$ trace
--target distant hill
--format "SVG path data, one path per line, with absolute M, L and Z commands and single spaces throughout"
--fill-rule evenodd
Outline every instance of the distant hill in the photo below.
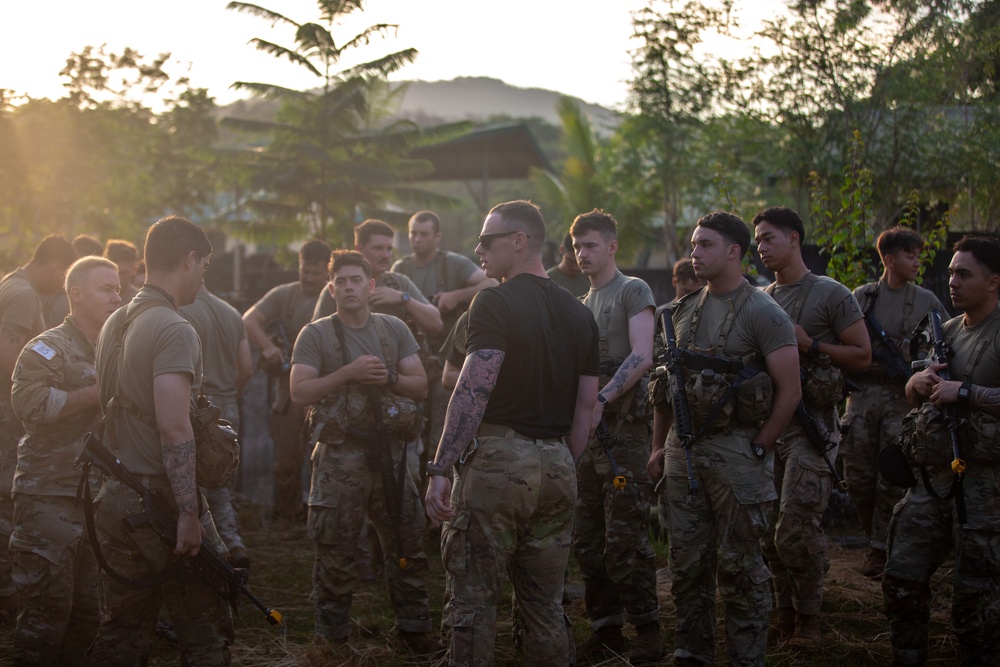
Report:
M 560 123 L 556 111 L 556 103 L 562 93 L 536 88 L 518 88 L 496 79 L 481 77 L 463 77 L 448 81 L 406 81 L 407 88 L 398 115 L 426 126 L 447 122 L 466 120 L 483 122 L 497 116 L 520 118 L 537 117 L 557 127 Z M 249 99 L 236 102 L 220 109 L 220 115 L 256 119 L 272 118 L 278 104 L 269 100 Z M 619 123 L 619 114 L 607 108 L 577 100 L 599 134 L 609 134 Z

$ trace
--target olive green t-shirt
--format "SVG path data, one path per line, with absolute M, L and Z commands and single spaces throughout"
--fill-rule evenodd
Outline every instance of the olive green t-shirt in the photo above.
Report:
M 558 264 L 546 270 L 547 275 L 557 284 L 567 289 L 570 293 L 579 298 L 587 294 L 590 289 L 590 282 L 587 276 L 581 273 L 574 275 L 569 275 L 563 272 Z
M 905 360 L 909 361 L 909 345 L 905 343 L 910 339 L 914 330 L 931 309 L 938 309 L 944 321 L 948 318 L 948 314 L 934 293 L 911 283 L 892 290 L 885 281 L 881 279 L 877 282 L 866 284 L 855 289 L 853 293 L 859 304 L 863 313 L 868 309 L 873 297 L 875 303 L 872 315 L 899 349 Z M 878 360 L 873 357 L 872 370 L 877 370 L 879 365 Z
M 11 324 L 21 329 L 29 340 L 46 330 L 40 297 L 32 285 L 24 269 L 20 268 L 5 276 L 0 283 L 0 329 Z M 2 401 L 8 408 L 9 414 L 11 382 L 11 377 L 0 377 L 0 392 L 3 396 Z
M 364 327 L 356 329 L 343 325 L 344 334 L 349 362 L 363 355 L 373 355 L 383 360 L 389 370 L 398 371 L 398 361 L 419 352 L 419 348 L 412 334 L 404 322 L 394 316 L 372 313 Z M 292 357 L 292 364 L 303 364 L 316 369 L 321 377 L 339 370 L 343 365 L 343 357 L 331 317 L 325 317 L 306 325 L 296 341 Z M 388 350 L 383 349 L 377 326 L 382 327 Z
M 69 305 L 67 293 L 63 290 L 59 291 L 42 299 L 43 317 L 47 328 L 49 329 L 59 326 L 69 314 Z
M 809 337 L 827 343 L 837 343 L 839 333 L 855 322 L 863 318 L 863 314 L 857 300 L 847 287 L 829 277 L 806 274 L 802 281 L 789 284 L 772 283 L 766 290 L 789 315 L 795 323 L 799 324 Z M 814 279 L 813 285 L 810 289 L 807 284 Z M 802 293 L 804 289 L 809 290 L 807 294 Z
M 598 326 L 601 352 L 601 362 L 610 361 L 621 362 L 632 352 L 629 336 L 629 319 L 646 309 L 655 309 L 655 303 L 652 292 L 648 285 L 640 279 L 626 276 L 619 271 L 609 282 L 597 289 L 591 288 L 581 300 L 593 313 Z
M 267 292 L 254 306 L 264 317 L 264 322 L 269 323 L 281 320 L 290 344 L 294 343 L 296 337 L 303 326 L 312 320 L 313 311 L 316 305 L 318 295 L 306 295 L 299 281 L 276 286 Z
M 702 351 L 715 350 L 716 354 L 731 358 L 749 358 L 753 356 L 760 360 L 781 347 L 797 345 L 794 328 L 788 315 L 769 295 L 758 289 L 745 287 L 746 283 L 739 288 L 724 295 L 713 295 L 704 287 L 685 297 L 675 306 L 673 320 L 678 346 L 684 348 L 696 348 Z M 735 307 L 738 298 L 744 289 L 750 290 L 743 304 L 731 320 L 731 328 L 725 331 L 727 316 Z M 690 328 L 696 311 L 703 298 L 702 311 L 698 318 L 697 331 L 691 332 Z
M 972 384 L 987 387 L 1000 387 L 1000 321 L 1000 306 L 980 323 L 972 327 L 967 327 L 964 322 L 964 315 L 960 315 L 944 323 L 943 328 L 945 339 L 949 342 L 953 355 L 949 363 L 950 379 L 962 381 L 969 380 Z M 985 335 L 989 338 L 979 352 L 976 348 Z
M 60 414 L 65 406 L 69 392 L 94 385 L 97 381 L 94 347 L 76 325 L 71 317 L 58 326 L 46 331 L 29 342 L 19 356 L 13 375 L 12 403 L 16 414 L 25 426 L 26 435 L 18 445 L 16 470 L 13 482 L 13 492 L 20 493 L 75 497 L 81 473 L 74 466 L 75 458 L 80 454 L 87 428 L 100 411 L 97 405 L 66 416 Z
M 114 333 L 124 320 L 129 310 L 148 300 L 154 300 L 159 305 L 140 313 L 125 333 L 119 360 L 120 394 L 136 407 L 123 410 L 115 424 L 107 424 L 108 430 L 117 425 L 118 457 L 134 475 L 165 475 L 158 429 L 146 422 L 155 417 L 154 377 L 171 373 L 184 374 L 191 378 L 190 404 L 193 410 L 196 406 L 196 400 L 201 388 L 203 374 L 200 338 L 192 326 L 174 307 L 164 294 L 147 284 L 139 292 L 128 307 L 119 308 L 104 325 L 98 339 L 96 355 L 102 407 L 106 405 L 114 393 L 108 360 L 113 351 Z
M 429 298 L 441 292 L 458 290 L 467 287 L 469 278 L 480 268 L 468 258 L 462 255 L 447 251 L 438 251 L 428 265 L 421 267 L 417 266 L 413 254 L 396 261 L 389 271 L 405 275 L 412 280 L 422 294 Z
M 402 274 L 389 271 L 382 274 L 376 281 L 376 287 L 384 286 L 404 292 L 410 295 L 411 299 L 423 304 L 430 303 L 409 278 Z M 324 289 L 316 303 L 312 317 L 313 321 L 329 316 L 336 312 L 336 301 L 328 284 Z M 376 310 L 371 311 L 394 316 L 403 320 L 407 316 L 404 304 L 382 305 Z
M 179 309 L 180 313 L 192 324 L 198 334 L 202 344 L 202 353 L 204 369 L 204 393 L 209 396 L 236 397 L 237 359 L 240 343 L 246 339 L 245 327 L 240 312 L 218 297 L 203 289 L 198 294 L 194 302 Z

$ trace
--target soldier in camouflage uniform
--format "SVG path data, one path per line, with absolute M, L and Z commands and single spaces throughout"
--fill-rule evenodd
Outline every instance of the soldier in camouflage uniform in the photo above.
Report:
M 611 215 L 599 210 L 577 216 L 570 229 L 579 266 L 592 285 L 581 301 L 591 310 L 598 324 L 602 375 L 591 430 L 604 420 L 611 439 L 606 445 L 593 435 L 577 468 L 578 486 L 574 535 L 574 554 L 584 577 L 586 606 L 593 634 L 584 651 L 593 655 L 624 652 L 622 626 L 626 619 L 636 627 L 637 642 L 627 656 L 634 665 L 659 660 L 663 652 L 656 587 L 655 556 L 648 538 L 647 518 L 650 483 L 645 467 L 650 455 L 650 438 L 645 391 L 653 354 L 654 300 L 649 286 L 641 280 L 624 276 L 616 267 L 617 222 Z M 613 479 L 621 475 L 627 479 L 627 488 L 616 490 Z
M 0 615 L 13 611 L 16 606 L 8 544 L 13 527 L 14 504 L 11 495 L 11 486 L 16 465 L 17 445 L 24 432 L 21 422 L 14 413 L 11 402 L 11 375 L 24 345 L 32 338 L 45 330 L 41 299 L 62 289 L 66 269 L 76 258 L 71 243 L 62 236 L 53 235 L 44 239 L 37 247 L 31 260 L 24 266 L 4 276 L 0 283 Z
M 371 399 L 410 399 L 409 406 L 424 398 L 427 384 L 415 340 L 401 319 L 369 312 L 368 300 L 375 288 L 369 262 L 357 251 L 334 251 L 330 269 L 339 312 L 305 325 L 296 342 L 292 356 L 291 389 L 293 400 L 300 405 L 314 404 L 312 428 L 316 442 L 313 454 L 307 530 L 316 545 L 313 597 L 316 602 L 315 635 L 336 643 L 345 643 L 351 634 L 351 605 L 355 574 L 355 542 L 365 515 L 378 532 L 385 558 L 385 571 L 395 612 L 400 644 L 417 654 L 434 654 L 444 648 L 429 635 L 431 624 L 426 587 L 427 560 L 422 547 L 424 521 L 415 484 L 399 461 L 406 438 L 397 431 L 375 433 L 371 409 L 379 410 L 386 422 L 399 416 L 403 404 L 394 413 L 368 404 Z M 385 465 L 391 466 L 388 475 L 398 487 L 387 489 Z M 385 446 L 392 450 L 389 462 L 378 454 Z M 413 434 L 421 427 L 419 416 L 414 420 Z M 391 506 L 397 493 L 399 506 Z
M 716 586 L 725 602 L 727 659 L 730 665 L 764 665 L 770 606 L 769 572 L 761 553 L 760 539 L 768 528 L 775 491 L 773 477 L 774 443 L 791 417 L 800 394 L 794 332 L 788 317 L 770 297 L 752 287 L 741 275 L 741 263 L 751 241 L 745 221 L 727 212 L 714 212 L 700 219 L 691 239 L 693 266 L 698 277 L 707 281 L 707 286 L 680 300 L 670 311 L 679 349 L 686 355 L 677 386 L 687 395 L 693 435 L 691 479 L 666 378 L 659 370 L 653 389 L 654 417 L 653 446 L 647 469 L 654 480 L 663 476 L 659 498 L 661 521 L 669 534 L 672 593 L 677 614 L 675 665 L 715 664 Z M 758 372 L 741 383 L 735 396 L 722 397 L 725 390 L 750 363 Z
M 841 447 L 845 478 L 849 486 L 849 493 L 870 546 L 860 570 L 863 575 L 874 578 L 881 577 L 886 558 L 885 537 L 894 506 L 903 496 L 905 490 L 890 483 L 879 474 L 878 461 L 880 450 L 897 442 L 903 417 L 910 410 L 903 390 L 910 373 L 893 372 L 888 361 L 889 349 L 872 334 L 873 362 L 869 371 L 853 378 L 860 388 L 849 395 L 843 423 L 843 439 Z M 914 284 L 920 265 L 919 258 L 924 239 L 915 231 L 904 226 L 882 231 L 876 243 L 885 269 L 880 281 L 857 287 L 853 293 L 867 317 L 880 325 L 899 352 L 897 363 L 909 368 L 909 339 L 914 328 L 932 308 L 945 312 L 937 297 L 931 292 Z
M 540 257 L 546 226 L 536 205 L 522 200 L 494 206 L 485 221 L 476 251 L 488 276 L 505 282 L 479 292 L 469 310 L 466 359 L 448 409 L 445 427 L 434 462 L 428 465 L 427 513 L 435 523 L 443 523 L 441 541 L 442 560 L 448 575 L 443 623 L 451 631 L 448 664 L 455 666 L 488 665 L 494 662 L 497 604 L 504 572 L 509 573 L 523 619 L 523 646 L 528 665 L 567 666 L 572 652 L 562 609 L 563 580 L 570 549 L 576 486 L 575 462 L 585 449 L 596 396 L 599 367 L 596 324 L 590 311 L 546 276 Z M 456 463 L 454 490 L 447 474 Z
M 895 508 L 888 532 L 888 556 L 882 583 L 886 614 L 890 623 L 893 656 L 897 665 L 919 665 L 928 660 L 928 627 L 931 599 L 930 578 L 953 552 L 952 627 L 959 641 L 961 665 L 972 667 L 995 667 L 1000 659 L 1000 493 L 1000 451 L 997 444 L 1000 433 L 1000 311 L 997 294 L 1000 283 L 1000 244 L 993 238 L 965 237 L 956 244 L 949 268 L 952 305 L 965 313 L 944 323 L 943 334 L 953 353 L 948 364 L 936 364 L 913 376 L 906 386 L 907 398 L 914 407 L 923 404 L 921 411 L 953 404 L 961 423 L 959 435 L 962 457 L 967 465 L 963 485 L 967 521 L 961 525 L 956 510 L 956 499 L 942 499 L 955 479 L 950 465 L 953 458 L 949 435 L 939 417 L 926 421 L 906 419 L 901 440 L 918 481 Z M 951 380 L 945 381 L 937 374 L 947 367 Z
M 83 663 L 83 656 L 97 632 L 100 610 L 97 562 L 85 533 L 83 507 L 75 500 L 80 473 L 73 467 L 85 434 L 95 428 L 100 415 L 94 360 L 94 343 L 103 324 L 120 303 L 118 271 L 114 263 L 97 256 L 76 261 L 66 275 L 66 292 L 70 300 L 70 316 L 61 324 L 32 339 L 21 353 L 13 375 L 12 405 L 28 432 L 19 444 L 17 466 L 13 483 L 15 517 L 11 548 L 14 581 L 20 608 L 14 639 L 13 659 L 17 665 L 74 665 Z
M 277 390 L 271 407 L 270 434 L 274 443 L 273 456 L 273 518 L 285 521 L 300 519 L 303 513 L 302 470 L 305 457 L 306 442 L 301 438 L 305 412 L 291 403 L 288 385 L 291 347 L 300 329 L 311 320 L 318 297 L 327 281 L 330 248 L 324 241 L 312 240 L 304 244 L 299 252 L 298 267 L 299 277 L 297 281 L 277 286 L 269 291 L 243 315 L 247 336 L 250 342 L 260 350 L 260 365 L 276 380 Z M 272 326 L 279 332 L 276 336 L 269 335 L 267 329 Z
M 775 274 L 775 282 L 765 289 L 793 320 L 803 375 L 803 405 L 813 418 L 822 419 L 831 434 L 829 461 L 836 462 L 839 425 L 837 406 L 843 398 L 843 373 L 861 373 L 870 367 L 871 347 L 860 306 L 847 288 L 829 277 L 812 275 L 802 259 L 803 225 L 797 213 L 785 207 L 773 207 L 759 212 L 753 220 L 759 252 L 764 265 Z M 778 606 L 777 640 L 788 639 L 791 647 L 812 650 L 820 649 L 819 617 L 824 576 L 829 566 L 825 556 L 826 539 L 820 524 L 832 491 L 833 475 L 819 448 L 809 440 L 798 418 L 791 422 L 776 446 L 775 479 L 779 496 L 778 515 L 764 541 L 764 553 L 771 568 Z
M 202 342 L 204 371 L 203 393 L 221 412 L 221 418 L 230 422 L 238 434 L 240 420 L 238 396 L 253 372 L 250 348 L 242 318 L 237 310 L 202 286 L 194 302 L 178 310 L 192 324 Z M 245 545 L 240 534 L 236 511 L 233 505 L 229 485 L 214 489 L 202 489 L 220 536 L 229 551 L 231 563 L 237 567 L 249 567 L 249 559 Z

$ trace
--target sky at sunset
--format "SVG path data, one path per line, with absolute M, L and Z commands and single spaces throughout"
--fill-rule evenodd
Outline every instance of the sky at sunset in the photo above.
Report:
M 394 75 L 394 79 L 446 80 L 461 76 L 489 76 L 516 86 L 547 88 L 609 107 L 623 108 L 631 73 L 629 50 L 637 46 L 631 35 L 631 12 L 649 3 L 638 0 L 507 0 L 501 3 L 478 0 L 367 0 L 364 13 L 356 15 L 334 36 L 346 37 L 373 23 L 398 23 L 398 31 L 358 52 L 357 61 L 344 62 L 345 66 L 411 46 L 421 52 L 416 61 Z M 285 45 L 293 44 L 291 29 L 285 25 L 273 30 L 265 20 L 225 10 L 227 0 L 174 0 L 168 3 L 145 0 L 96 0 L 92 2 L 37 0 L 30 2 L 6 2 L 0 12 L 0 87 L 35 97 L 61 98 L 63 90 L 59 73 L 70 53 L 106 43 L 111 51 L 130 46 L 149 58 L 168 51 L 173 55 L 166 71 L 175 75 L 186 73 L 195 87 L 206 87 L 221 105 L 241 97 L 228 87 L 236 80 L 276 83 L 293 88 L 311 87 L 317 80 L 300 67 L 256 51 L 246 42 L 256 36 Z M 272 0 L 258 3 L 302 23 L 317 17 L 314 0 Z M 743 16 L 757 21 L 780 1 L 744 2 Z

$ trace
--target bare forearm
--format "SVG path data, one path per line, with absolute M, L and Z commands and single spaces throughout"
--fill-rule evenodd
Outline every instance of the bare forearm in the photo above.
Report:
M 772 402 L 771 413 L 763 422 L 755 437 L 754 441 L 770 448 L 781 435 L 794 415 L 796 407 L 801 399 L 801 389 L 796 390 L 798 383 L 791 387 L 780 390 L 776 387 Z
M 390 386 L 391 391 L 396 394 L 410 399 L 419 401 L 425 398 L 427 394 L 427 379 L 425 374 L 418 375 L 399 375 L 396 383 Z
M 90 386 L 66 392 L 66 402 L 59 414 L 60 418 L 68 417 L 88 409 L 92 409 L 99 406 L 99 394 L 98 385 L 96 384 Z
M 867 371 L 871 363 L 871 357 L 870 348 L 866 349 L 862 347 L 841 344 L 823 343 L 820 347 L 820 352 L 828 355 L 833 364 L 845 372 L 853 374 Z
M 161 438 L 162 458 L 180 516 L 198 516 L 198 504 L 196 478 L 196 449 L 193 434 L 188 429 L 188 438 L 166 435 L 161 430 Z
M 274 345 L 264 330 L 263 326 L 258 317 L 256 317 L 256 312 L 250 312 L 244 318 L 244 322 L 248 340 L 260 350 L 270 349 Z
M 346 366 L 334 372 L 324 376 L 319 376 L 307 379 L 297 379 L 293 377 L 290 387 L 291 398 L 296 404 L 304 406 L 316 403 L 323 399 L 326 395 L 348 384 Z
M 636 385 L 639 380 L 644 376 L 651 366 L 651 360 L 640 353 L 633 352 L 624 360 L 608 383 L 599 391 L 609 402 L 614 401 Z
M 428 303 L 421 303 L 414 300 L 410 300 L 406 307 L 407 312 L 421 329 L 429 333 L 436 333 L 440 332 L 443 326 L 442 316 L 435 305 Z
M 658 451 L 664 449 L 666 439 L 673 422 L 672 413 L 665 412 L 654 408 L 653 416 L 652 439 L 652 451 Z

